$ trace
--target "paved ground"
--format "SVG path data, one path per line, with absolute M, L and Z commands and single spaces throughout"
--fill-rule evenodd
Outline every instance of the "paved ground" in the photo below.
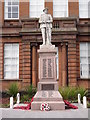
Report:
M 74 110 L 76 109 L 71 109 L 59 111 L 45 111 L 47 112 L 41 111 L 35 111 L 27 110 L 29 111 L 23 110 L 18 110 L 7 108 L 0 108 L 0 116 L 2 116 L 2 118 L 88 118 L 88 115 L 90 110 L 88 109 L 86 109 L 81 106 L 79 106 L 79 109 Z

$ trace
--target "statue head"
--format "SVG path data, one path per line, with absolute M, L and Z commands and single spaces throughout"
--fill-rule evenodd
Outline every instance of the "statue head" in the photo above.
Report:
M 43 11 L 43 12 L 47 14 L 48 12 L 48 8 L 44 8 Z

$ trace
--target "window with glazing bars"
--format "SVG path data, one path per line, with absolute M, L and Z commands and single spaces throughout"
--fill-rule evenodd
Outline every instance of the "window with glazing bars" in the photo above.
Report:
M 85 42 L 81 42 L 83 43 L 80 43 L 80 77 L 83 78 L 90 78 L 90 43 Z
M 4 44 L 4 79 L 19 79 L 19 44 L 17 43 L 18 44 L 14 43 L 12 44 Z
M 4 0 L 4 18 L 7 19 L 19 19 L 19 0 Z

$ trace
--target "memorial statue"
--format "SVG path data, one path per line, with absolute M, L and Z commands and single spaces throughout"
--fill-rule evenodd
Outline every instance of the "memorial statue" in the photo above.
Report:
M 53 20 L 51 15 L 49 14 L 48 13 L 48 8 L 45 8 L 43 11 L 43 15 L 42 13 L 39 20 L 40 26 L 40 27 L 42 34 L 43 41 L 43 45 L 50 45 L 51 43 L 51 36 L 52 28 L 52 24 Z

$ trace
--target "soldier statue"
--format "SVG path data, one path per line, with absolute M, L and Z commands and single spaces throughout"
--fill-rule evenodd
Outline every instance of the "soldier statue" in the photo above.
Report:
M 43 11 L 43 15 L 42 13 L 39 20 L 40 26 L 40 27 L 42 34 L 43 41 L 43 45 L 51 45 L 51 36 L 52 28 L 52 24 L 53 20 L 51 15 L 49 14 L 48 13 L 48 8 L 45 8 Z

